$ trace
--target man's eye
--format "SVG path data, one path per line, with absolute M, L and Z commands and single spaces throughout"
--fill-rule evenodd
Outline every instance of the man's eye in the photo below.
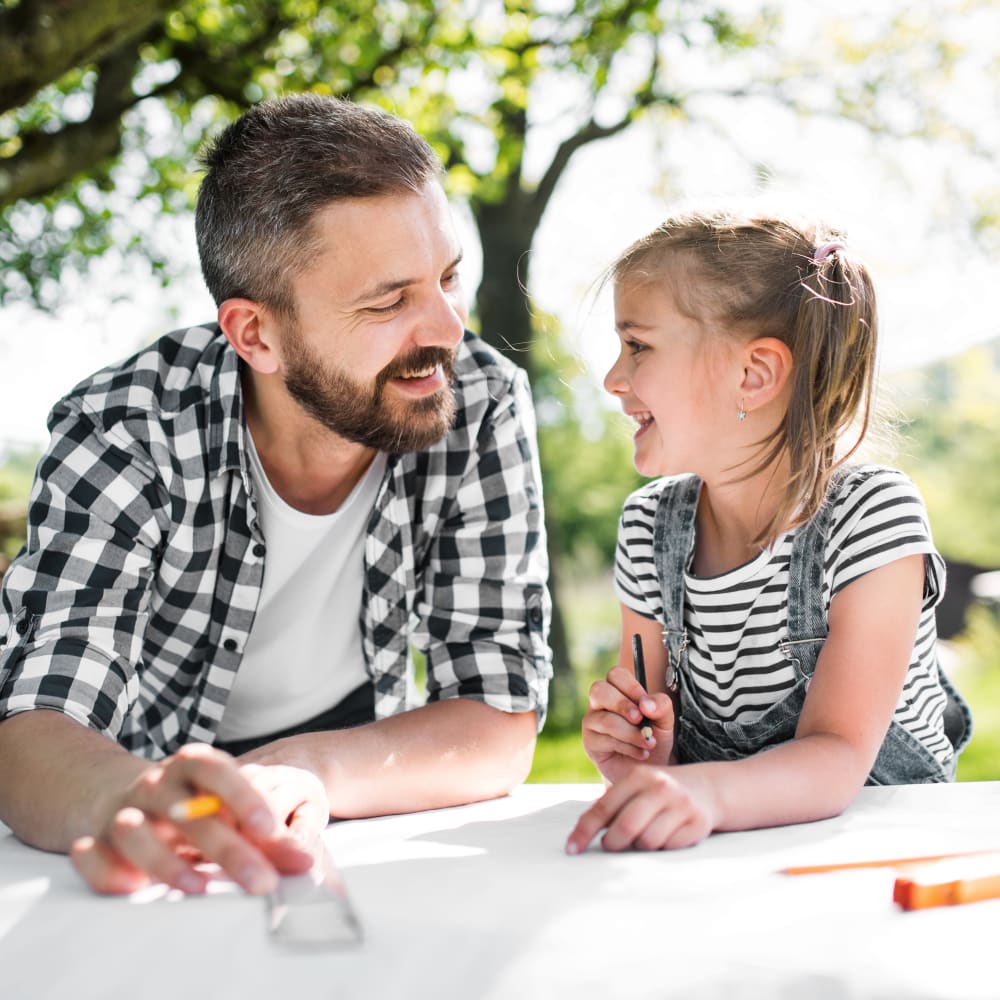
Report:
M 390 305 L 382 307 L 369 307 L 368 312 L 376 314 L 389 314 L 394 312 L 401 308 L 404 300 L 400 298 Z

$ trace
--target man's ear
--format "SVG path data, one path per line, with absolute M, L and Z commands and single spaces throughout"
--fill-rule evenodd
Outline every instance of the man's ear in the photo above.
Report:
M 262 374 L 273 374 L 278 370 L 280 359 L 275 349 L 274 338 L 275 325 L 268 309 L 259 303 L 244 298 L 232 298 L 221 302 L 218 311 L 218 322 L 226 338 L 243 361 L 255 371 Z
M 763 407 L 779 396 L 785 388 L 791 374 L 793 360 L 789 346 L 777 338 L 768 337 L 752 340 L 744 346 L 741 358 L 743 373 L 739 389 L 742 408 L 749 412 Z

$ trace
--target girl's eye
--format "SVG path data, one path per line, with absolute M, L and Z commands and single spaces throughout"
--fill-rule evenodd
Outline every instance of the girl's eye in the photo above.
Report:
M 629 339 L 629 340 L 624 341 L 625 346 L 629 353 L 634 356 L 647 349 L 646 345 L 634 340 Z

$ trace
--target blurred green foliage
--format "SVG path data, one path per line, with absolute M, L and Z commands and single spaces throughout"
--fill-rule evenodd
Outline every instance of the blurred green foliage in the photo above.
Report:
M 1000 567 L 1000 368 L 1000 339 L 974 347 L 946 360 L 898 377 L 894 382 L 896 404 L 905 416 L 898 462 L 918 484 L 925 498 L 937 547 L 948 558 L 992 568 Z

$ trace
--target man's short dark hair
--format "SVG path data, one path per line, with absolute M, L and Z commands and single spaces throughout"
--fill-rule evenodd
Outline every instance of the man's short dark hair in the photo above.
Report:
M 217 304 L 237 296 L 265 304 L 286 315 L 295 315 L 289 280 L 307 267 L 319 249 L 312 221 L 318 211 L 335 200 L 420 191 L 428 180 L 439 175 L 442 165 L 427 142 L 407 122 L 376 108 L 312 94 L 300 94 L 258 104 L 227 127 L 199 157 L 207 171 L 198 194 L 196 232 L 203 277 Z

